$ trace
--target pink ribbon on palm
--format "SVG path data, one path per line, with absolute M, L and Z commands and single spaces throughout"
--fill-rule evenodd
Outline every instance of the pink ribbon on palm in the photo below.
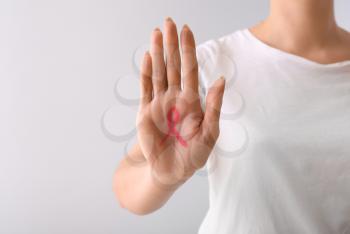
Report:
M 182 146 L 186 147 L 187 146 L 187 142 L 183 139 L 178 131 L 177 132 L 176 126 L 177 124 L 180 120 L 180 115 L 178 111 L 175 107 L 171 107 L 167 114 L 167 118 L 168 132 L 166 136 L 162 139 L 161 144 L 162 144 L 166 141 L 169 136 L 175 136 Z

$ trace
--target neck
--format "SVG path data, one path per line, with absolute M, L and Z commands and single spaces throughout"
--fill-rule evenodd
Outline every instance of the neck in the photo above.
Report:
M 292 47 L 297 44 L 300 49 L 305 48 L 312 48 L 321 47 L 335 42 L 338 29 L 334 15 L 334 4 L 333 0 L 271 0 L 270 5 L 270 14 L 264 22 L 262 26 L 269 35 L 268 37 L 278 39 L 283 36 L 285 42 L 285 46 Z

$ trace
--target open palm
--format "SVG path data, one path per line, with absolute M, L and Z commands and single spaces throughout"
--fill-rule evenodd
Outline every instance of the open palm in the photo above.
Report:
M 186 24 L 181 31 L 180 39 L 182 56 L 180 54 L 178 36 L 175 23 L 168 17 L 164 26 L 164 44 L 163 40 L 163 34 L 157 27 L 152 33 L 150 51 L 145 54 L 141 70 L 141 101 L 137 119 L 138 141 L 143 154 L 150 164 L 150 172 L 157 182 L 162 185 L 172 186 L 181 183 L 191 176 L 195 171 L 204 166 L 219 134 L 219 118 L 225 82 L 223 78 L 217 80 L 209 90 L 206 99 L 205 114 L 202 110 L 198 90 L 198 65 L 196 55 L 196 47 L 193 34 Z

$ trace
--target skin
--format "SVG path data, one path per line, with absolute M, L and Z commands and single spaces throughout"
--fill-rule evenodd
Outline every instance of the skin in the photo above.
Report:
M 334 0 L 298 0 L 294 1 L 282 0 L 270 0 L 270 14 L 265 20 L 249 29 L 253 34 L 262 41 L 271 46 L 279 49 L 305 58 L 318 63 L 325 64 L 329 64 L 344 61 L 350 59 L 350 34 L 346 31 L 337 25 L 334 14 Z
M 141 68 L 140 81 L 141 97 L 140 106 L 137 118 L 138 142 L 120 163 L 116 172 L 114 182 L 114 190 L 121 206 L 136 214 L 147 214 L 161 207 L 171 196 L 176 190 L 180 186 L 192 176 L 194 172 L 204 166 L 219 134 L 219 123 L 220 111 L 225 82 L 223 78 L 217 79 L 207 93 L 205 113 L 201 108 L 198 90 L 198 65 L 196 57 L 196 47 L 193 33 L 187 25 L 182 28 L 179 42 L 176 25 L 171 18 L 167 18 L 164 23 L 164 34 L 157 27 L 151 34 L 151 50 L 145 54 Z M 186 145 L 181 144 L 177 138 L 171 135 L 163 142 L 164 137 L 169 134 L 168 113 L 174 106 L 178 112 L 180 119 L 175 129 L 185 141 Z M 181 88 L 181 78 L 185 86 Z M 164 59 L 164 48 L 167 52 Z M 183 69 L 182 78 L 179 72 Z M 180 58 L 180 48 L 182 52 L 182 58 Z
M 179 42 L 176 26 L 172 19 L 168 18 L 164 22 L 163 33 L 157 27 L 151 34 L 151 50 L 145 54 L 142 65 L 140 77 L 141 100 L 137 119 L 138 141 L 119 164 L 114 177 L 113 189 L 120 206 L 136 214 L 143 215 L 151 213 L 164 205 L 179 187 L 189 179 L 196 171 L 204 166 L 219 135 L 219 120 L 225 81 L 221 78 L 217 79 L 208 92 L 205 112 L 201 109 L 198 93 L 198 68 L 195 50 L 195 43 L 193 33 L 186 24 L 181 30 Z M 350 60 L 350 34 L 335 23 L 333 0 L 270 0 L 270 13 L 267 18 L 249 29 L 257 38 L 271 46 L 321 64 L 328 64 Z M 169 132 L 167 113 L 174 106 L 180 115 L 180 119 L 175 128 L 186 143 L 185 147 L 175 136 L 170 135 L 163 144 L 161 142 Z M 181 78 L 184 84 L 182 89 L 180 84 Z M 181 49 L 183 56 L 178 55 Z M 183 75 L 178 71 L 183 70 Z

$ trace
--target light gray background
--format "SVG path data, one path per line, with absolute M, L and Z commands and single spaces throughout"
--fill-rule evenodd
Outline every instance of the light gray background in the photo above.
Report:
M 164 207 L 151 215 L 140 217 L 119 208 L 112 192 L 112 176 L 122 155 L 125 142 L 119 143 L 109 140 L 102 132 L 100 125 L 102 114 L 107 110 L 105 121 L 109 131 L 116 133 L 128 131 L 134 127 L 135 108 L 118 104 L 113 92 L 117 78 L 123 78 L 119 88 L 121 93 L 132 97 L 137 95 L 137 79 L 124 79 L 136 75 L 132 67 L 133 53 L 142 51 L 149 39 L 149 33 L 156 26 L 161 26 L 165 16 L 172 16 L 180 26 L 186 22 L 192 27 L 198 42 L 221 36 L 238 29 L 250 26 L 267 15 L 269 1 L 255 0 L 234 1 L 182 0 L 125 1 L 111 0 L 63 0 L 59 1 L 37 0 L 28 1 L 12 0 L 7 1 L 1 0 L 0 5 L 0 195 L 0 233 L 51 234 L 101 233 L 106 234 L 167 233 L 196 233 L 208 207 L 207 178 L 196 175 L 178 191 Z M 336 5 L 338 22 L 346 28 L 350 29 L 350 1 L 338 0 Z

